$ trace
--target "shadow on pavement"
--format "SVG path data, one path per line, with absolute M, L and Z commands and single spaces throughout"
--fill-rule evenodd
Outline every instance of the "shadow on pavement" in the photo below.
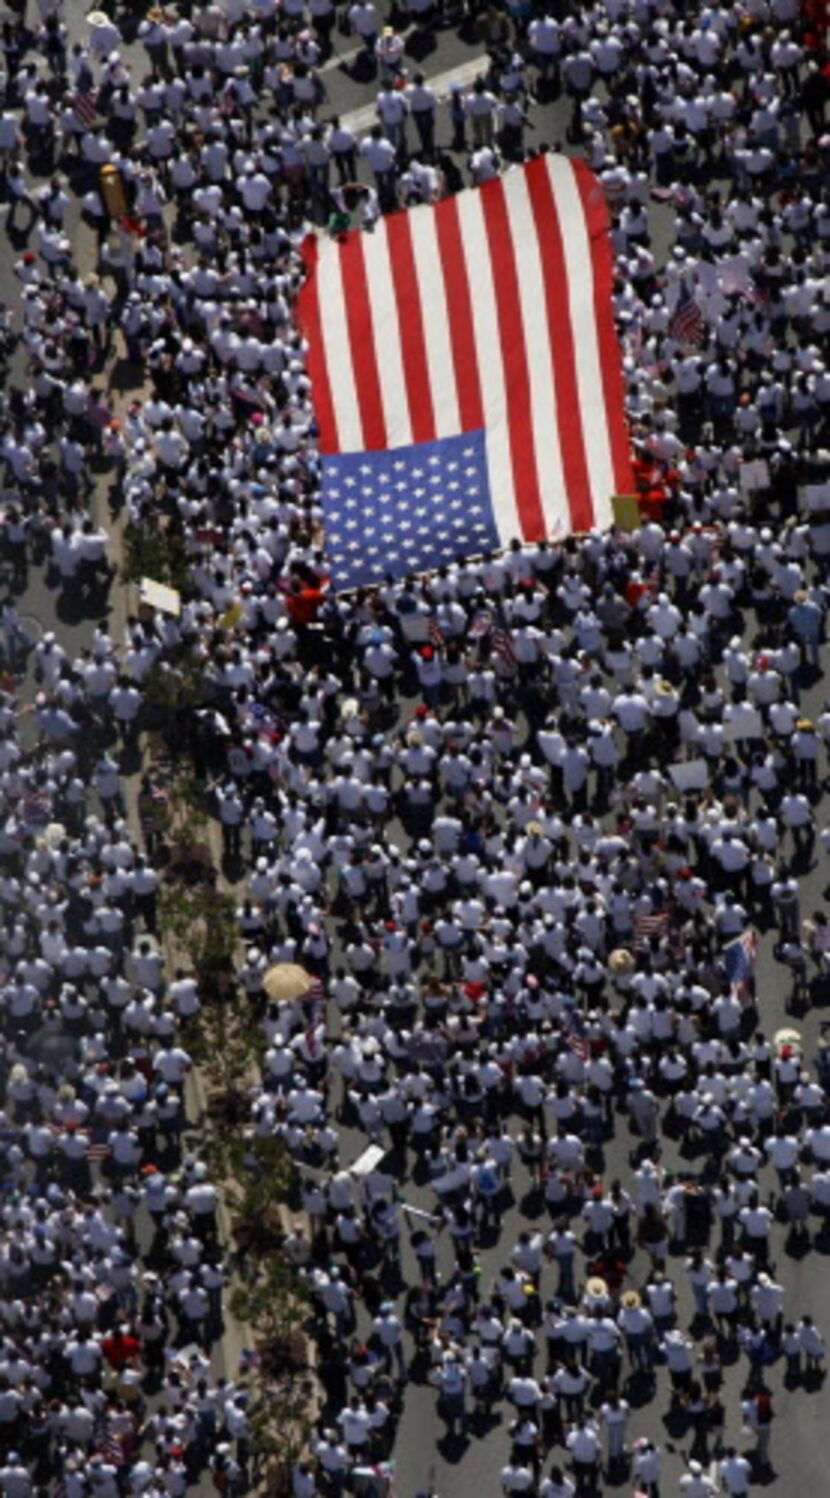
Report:
M 438 1450 L 446 1462 L 451 1465 L 456 1465 L 461 1462 L 471 1443 L 468 1435 L 459 1433 L 451 1434 L 447 1432 L 436 1443 Z
M 55 598 L 55 613 L 58 620 L 69 627 L 75 627 L 85 621 L 99 621 L 107 618 L 111 610 L 108 586 L 102 585 L 96 588 L 82 591 L 76 588 L 61 591 Z
M 404 53 L 418 63 L 422 62 L 436 50 L 438 44 L 434 33 L 427 31 L 414 31 L 407 39 Z
M 107 384 L 107 391 L 112 392 L 123 393 L 127 391 L 142 388 L 144 381 L 140 365 L 127 357 L 123 356 L 114 360 Z

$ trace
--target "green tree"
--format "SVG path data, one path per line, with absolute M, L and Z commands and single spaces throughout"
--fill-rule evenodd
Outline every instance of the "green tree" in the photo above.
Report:
M 143 682 L 145 709 L 149 723 L 180 751 L 186 740 L 186 731 L 194 712 L 204 702 L 204 681 L 202 663 L 192 651 L 185 649 L 170 658 L 157 662 L 148 672 Z
M 120 574 L 123 583 L 137 583 L 146 578 L 171 587 L 181 592 L 186 591 L 189 584 L 189 568 L 185 543 L 182 534 L 165 524 L 142 522 L 127 524 L 123 536 L 123 559 Z
M 260 1391 L 251 1413 L 252 1441 L 257 1466 L 265 1478 L 268 1492 L 282 1491 L 290 1482 L 291 1467 L 307 1448 L 315 1416 L 313 1373 L 309 1357 L 309 1311 L 305 1289 L 296 1272 L 278 1251 L 253 1260 L 254 1269 L 230 1295 L 231 1312 L 253 1330 L 260 1361 Z

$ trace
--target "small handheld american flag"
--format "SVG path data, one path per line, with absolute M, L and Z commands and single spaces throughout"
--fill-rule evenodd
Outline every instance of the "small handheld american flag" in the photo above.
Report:
M 490 631 L 490 640 L 494 657 L 499 664 L 504 675 L 514 675 L 518 667 L 518 660 L 516 654 L 511 631 L 506 619 L 500 610 Z
M 586 1033 L 583 1015 L 577 1010 L 569 1006 L 564 1010 L 561 1021 L 562 1030 L 568 1047 L 581 1061 L 586 1062 L 590 1055 L 590 1043 Z
M 97 123 L 98 113 L 95 92 L 79 92 L 74 95 L 72 107 L 79 124 L 86 130 L 92 130 Z
M 754 992 L 754 974 L 758 948 L 757 934 L 752 930 L 747 930 L 739 937 L 727 945 L 722 953 L 726 975 L 730 983 L 732 995 L 744 1005 L 750 1003 Z
M 98 1140 L 89 1142 L 86 1149 L 86 1157 L 89 1162 L 93 1164 L 99 1164 L 108 1159 L 111 1153 L 111 1146 L 105 1141 Z
M 652 913 L 643 913 L 636 915 L 634 923 L 634 945 L 637 950 L 647 950 L 653 937 L 662 938 L 667 932 L 669 921 L 668 911 Z
M 428 622 L 427 629 L 427 636 L 430 643 L 436 649 L 443 649 L 445 642 L 445 637 L 437 618 L 431 616 Z
M 699 303 L 691 294 L 687 286 L 682 284 L 678 302 L 668 328 L 669 336 L 679 342 L 695 347 L 703 347 L 708 337 L 702 309 Z

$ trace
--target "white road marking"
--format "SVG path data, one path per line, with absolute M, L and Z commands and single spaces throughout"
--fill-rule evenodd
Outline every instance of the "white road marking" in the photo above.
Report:
M 318 73 L 323 74 L 342 67 L 348 67 L 357 59 L 363 49 L 359 47 L 355 47 L 342 53 L 335 52 L 317 69 Z
M 463 87 L 469 86 L 480 75 L 487 71 L 488 59 L 485 53 L 436 76 L 426 78 L 427 83 L 433 88 L 440 99 L 448 90 L 451 83 L 457 82 Z M 368 132 L 374 124 L 379 123 L 376 111 L 376 101 L 369 103 L 341 116 L 341 125 L 357 134 Z
M 332 71 L 343 66 L 349 66 L 356 61 L 358 57 L 362 55 L 365 49 L 361 46 L 355 46 L 346 51 L 339 54 L 335 48 L 331 57 L 316 70 L 321 74 Z M 415 29 L 411 25 L 398 32 L 400 36 L 405 38 Z

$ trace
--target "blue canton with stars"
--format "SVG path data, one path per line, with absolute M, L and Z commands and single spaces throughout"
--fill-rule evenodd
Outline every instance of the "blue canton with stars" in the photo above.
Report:
M 327 551 L 336 588 L 350 588 L 382 581 L 385 577 L 432 570 L 444 564 L 498 547 L 500 542 L 490 496 L 483 429 L 430 442 L 374 452 L 325 455 L 322 461 L 324 519 Z

